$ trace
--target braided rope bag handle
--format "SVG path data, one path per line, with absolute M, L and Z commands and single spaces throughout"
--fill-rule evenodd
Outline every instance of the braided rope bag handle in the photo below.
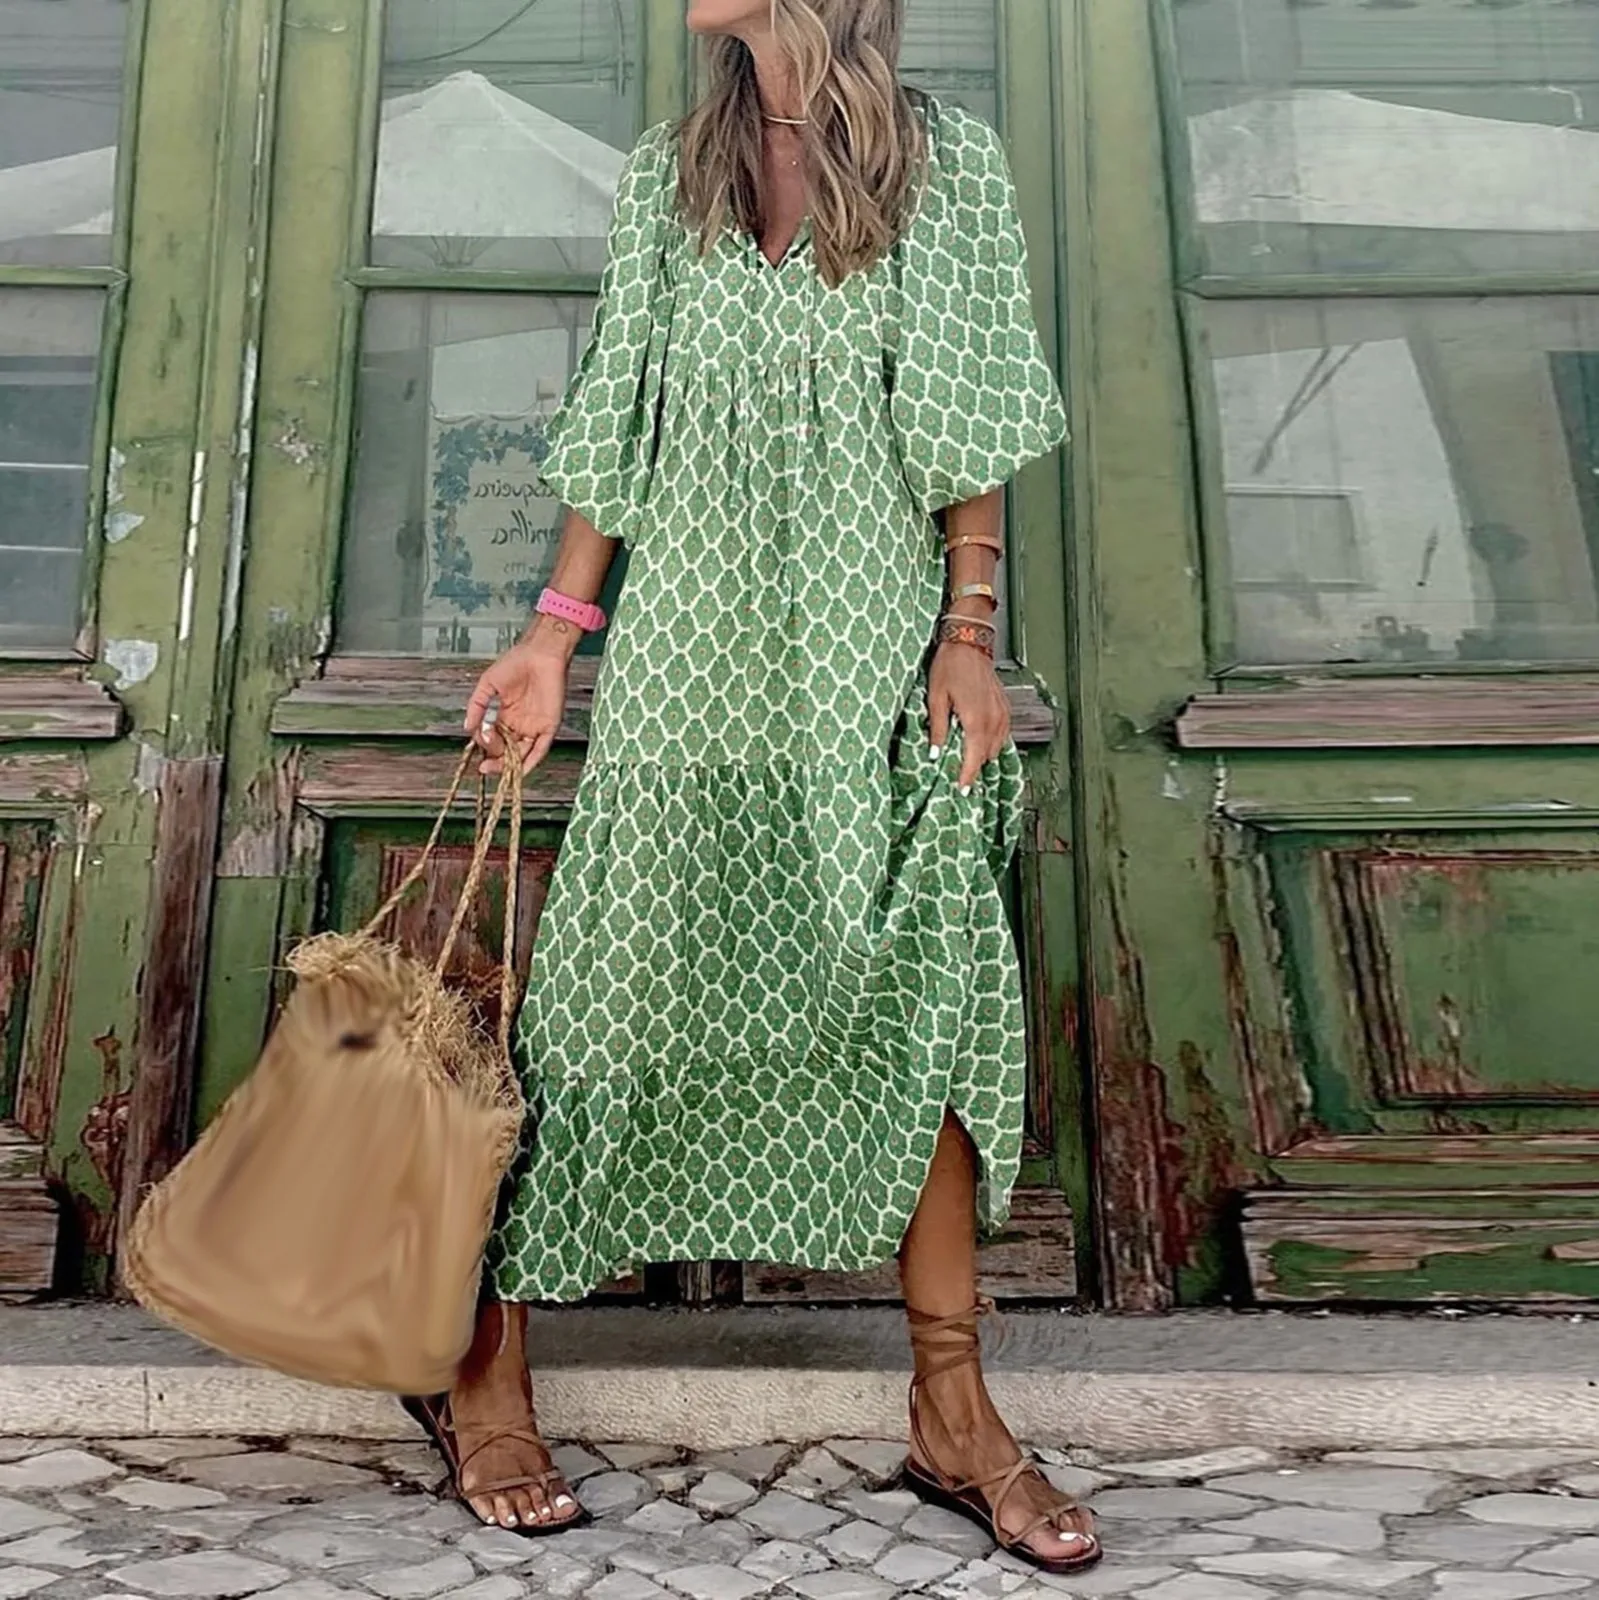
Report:
M 519 864 L 523 826 L 523 762 L 526 746 L 506 729 L 498 729 L 506 751 L 493 798 L 485 813 L 480 779 L 472 858 L 444 940 L 431 970 L 440 986 L 486 873 L 487 859 L 503 813 L 510 811 L 505 897 L 500 958 L 500 1007 L 495 1040 L 504 1070 L 515 1075 L 509 1042 L 517 1001 L 515 950 L 520 881 Z M 374 937 L 431 865 L 473 759 L 482 753 L 479 746 L 469 742 L 458 761 L 444 799 L 421 853 L 394 889 L 360 929 L 360 937 Z

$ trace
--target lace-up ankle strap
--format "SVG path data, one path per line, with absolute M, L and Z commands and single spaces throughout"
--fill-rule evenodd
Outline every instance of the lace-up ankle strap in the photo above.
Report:
M 993 1299 L 985 1296 L 967 1310 L 950 1316 L 938 1317 L 907 1306 L 907 1318 L 918 1380 L 933 1377 L 979 1360 L 981 1351 L 980 1324 L 982 1319 L 997 1315 Z

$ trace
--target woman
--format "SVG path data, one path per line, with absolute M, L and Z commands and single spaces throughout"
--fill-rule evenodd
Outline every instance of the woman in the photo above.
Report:
M 489 1255 L 494 1293 L 456 1391 L 431 1412 L 463 1496 L 485 1521 L 542 1535 L 584 1516 L 536 1434 L 524 1348 L 525 1301 L 575 1299 L 636 1262 L 730 1257 L 854 1271 L 898 1254 L 915 1358 L 907 1481 L 1049 1571 L 1079 1570 L 1100 1556 L 1091 1521 L 1026 1462 L 986 1393 L 978 1362 L 975 1234 L 1003 1221 L 1020 1154 L 1024 1056 L 1018 969 L 996 882 L 1014 847 L 1020 778 L 992 653 L 1003 483 L 1064 436 L 1061 399 L 1038 348 L 1008 170 L 994 134 L 971 115 L 908 95 L 895 81 L 904 0 L 689 0 L 688 26 L 708 38 L 711 92 L 682 127 L 646 133 L 622 174 L 594 337 L 550 435 L 544 478 L 570 512 L 549 588 L 525 637 L 481 677 L 466 719 L 496 768 L 508 729 L 536 765 L 561 723 L 570 660 L 620 540 L 631 558 L 597 689 L 587 762 L 538 939 L 522 1021 L 531 1133 Z

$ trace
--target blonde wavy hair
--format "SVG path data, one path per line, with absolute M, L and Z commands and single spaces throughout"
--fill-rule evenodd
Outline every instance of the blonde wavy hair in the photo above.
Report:
M 794 71 L 803 110 L 807 199 L 817 266 L 825 282 L 834 287 L 886 256 L 907 226 L 919 195 L 926 159 L 924 122 L 917 102 L 896 76 L 903 30 L 904 0 L 772 0 L 773 30 Z M 681 127 L 679 202 L 686 223 L 699 232 L 702 252 L 709 250 L 729 227 L 758 236 L 761 231 L 763 124 L 753 56 L 742 40 L 724 34 L 705 41 L 710 89 Z

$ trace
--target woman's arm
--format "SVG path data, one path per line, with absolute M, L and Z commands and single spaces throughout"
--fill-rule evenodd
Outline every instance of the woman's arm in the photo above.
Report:
M 952 595 L 965 584 L 979 583 L 993 588 L 1002 544 L 1003 514 L 1003 489 L 995 489 L 979 497 L 949 506 L 944 513 L 948 594 Z M 980 595 L 960 600 L 951 600 L 946 610 L 991 622 L 996 610 L 994 603 Z
M 603 590 L 619 541 L 604 535 L 580 513 L 568 509 L 548 587 L 571 598 L 593 604 Z M 568 661 L 582 639 L 582 630 L 561 618 L 535 612 L 521 636 L 521 643 L 539 642 L 563 650 Z
M 482 674 L 469 702 L 464 725 L 469 736 L 476 738 L 488 753 L 482 770 L 497 772 L 505 752 L 502 729 L 517 737 L 523 753 L 524 773 L 544 759 L 554 741 L 564 715 L 569 664 L 583 632 L 565 619 L 536 612 L 518 641 Z M 618 542 L 605 536 L 580 513 L 568 511 L 549 587 L 574 599 L 593 603 L 602 591 Z M 498 711 L 492 724 L 484 720 L 491 704 L 498 700 Z
M 972 644 L 949 641 L 938 644 L 929 670 L 929 706 L 933 755 L 937 758 L 946 742 L 952 716 L 959 721 L 964 740 L 958 786 L 964 795 L 976 780 L 983 765 L 1001 752 L 1010 734 L 1009 703 L 989 656 Z M 993 589 L 1002 539 L 1004 491 L 995 489 L 969 500 L 950 505 L 944 512 L 947 580 L 944 612 L 991 624 L 998 609 L 993 599 L 981 593 L 957 598 L 960 588 L 975 583 Z

